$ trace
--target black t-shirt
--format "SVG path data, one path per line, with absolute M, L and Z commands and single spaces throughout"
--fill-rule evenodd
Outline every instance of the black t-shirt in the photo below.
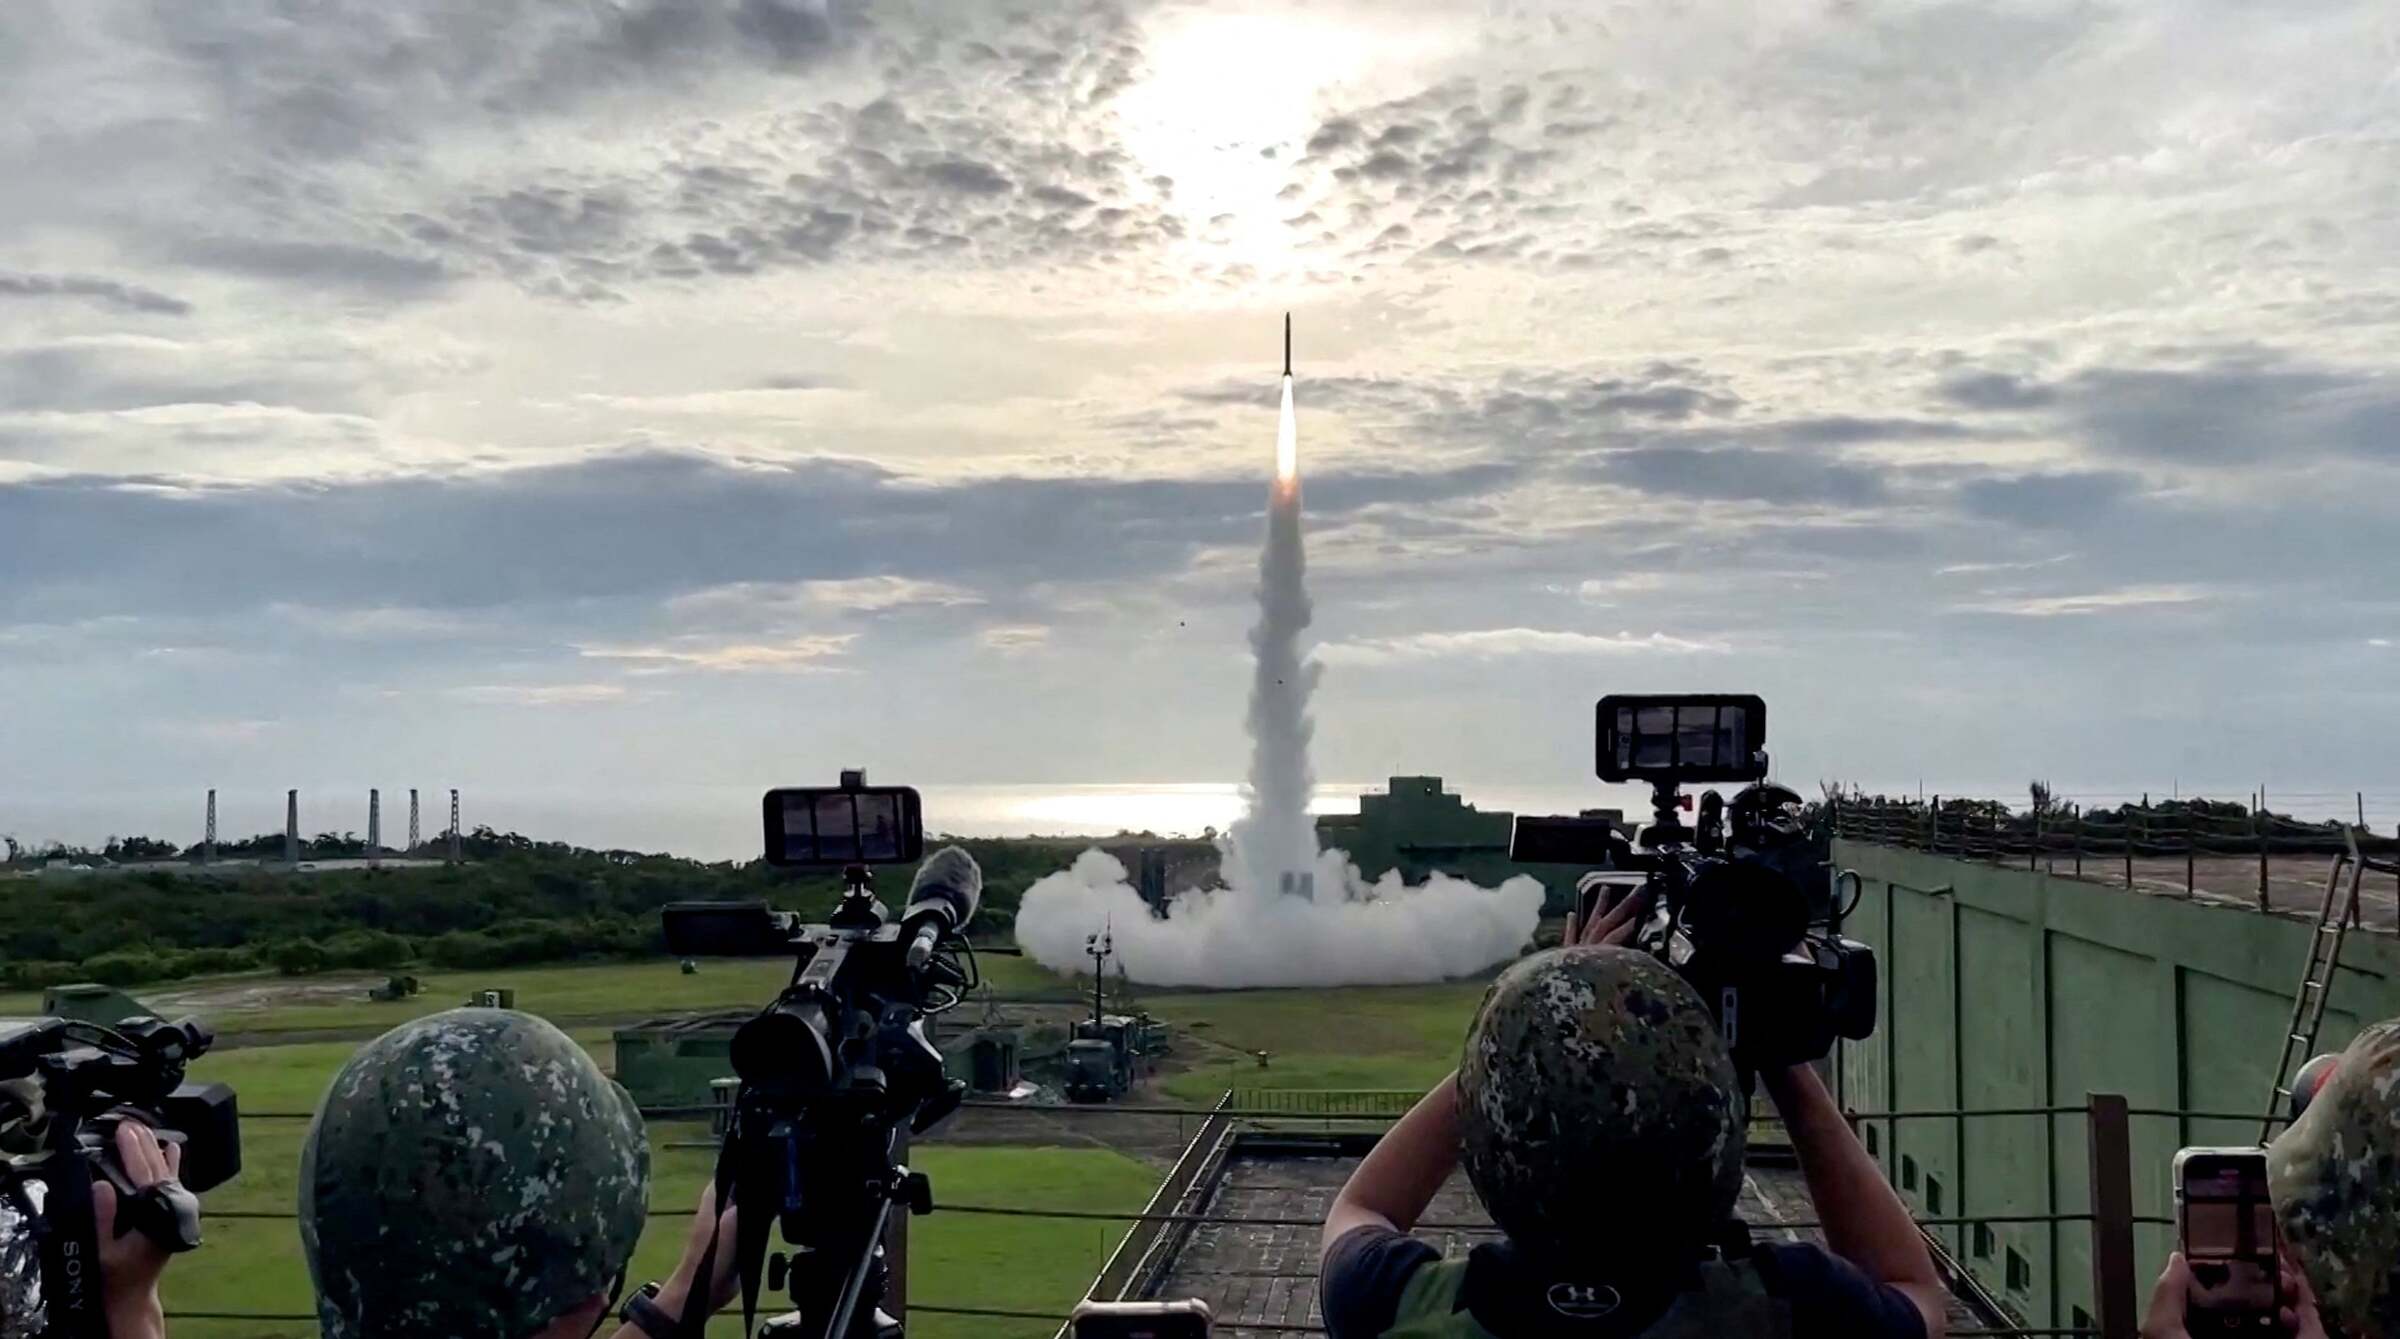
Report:
M 1750 1257 L 1766 1292 L 1790 1306 L 1792 1339 L 1925 1339 L 1924 1316 L 1903 1292 L 1867 1278 L 1858 1268 L 1813 1244 L 1769 1244 L 1756 1247 Z M 1325 1257 L 1320 1283 L 1322 1313 L 1331 1339 L 1374 1339 L 1393 1325 L 1401 1293 L 1415 1269 L 1442 1258 L 1434 1246 L 1389 1228 L 1367 1225 L 1340 1237 Z M 1472 1250 L 1459 1302 L 1483 1328 L 1499 1336 L 1541 1336 L 1566 1332 L 1560 1317 L 1541 1304 L 1553 1278 L 1537 1275 L 1507 1243 L 1488 1243 Z M 1659 1318 L 1688 1281 L 1656 1276 L 1608 1281 L 1625 1299 L 1608 1317 L 1572 1324 L 1576 1339 L 1614 1339 L 1639 1333 Z

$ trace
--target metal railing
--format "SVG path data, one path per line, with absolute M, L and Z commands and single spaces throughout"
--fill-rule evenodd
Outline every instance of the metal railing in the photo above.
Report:
M 1835 797 L 1827 807 L 1835 837 L 1994 863 L 2023 863 L 2026 868 L 2090 878 L 2106 872 L 2127 887 L 2137 886 L 2136 861 L 2182 860 L 2185 893 L 2199 892 L 2199 860 L 2255 860 L 2257 909 L 2269 911 L 2272 858 L 2340 857 L 2353 849 L 2378 858 L 2378 868 L 2400 855 L 2400 836 L 2376 834 L 2361 824 L 2299 822 L 2254 805 L 2194 800 L 2089 813 L 2072 805 L 2040 812 L 2016 812 L 2000 801 L 1934 796 L 1929 802 Z
M 1087 1118 L 1201 1118 L 1202 1125 L 1143 1209 L 1126 1211 L 1043 1206 L 936 1202 L 941 1214 L 1067 1221 L 1118 1222 L 1130 1225 L 1086 1293 L 1104 1299 L 1136 1295 L 1157 1276 L 1183 1236 L 1198 1227 L 1317 1228 L 1322 1219 L 1203 1212 L 1212 1177 L 1221 1166 L 1234 1121 L 1268 1125 L 1390 1123 L 1422 1095 L 1394 1090 L 1228 1090 L 1214 1105 L 1067 1105 L 1038 1107 L 1044 1114 Z M 1845 1110 L 1853 1128 L 1874 1123 L 1893 1133 L 1901 1122 L 2008 1118 L 2085 1118 L 2091 1204 L 2081 1212 L 1961 1214 L 1914 1217 L 1920 1229 L 2021 1224 L 2088 1224 L 2092 1242 L 2094 1327 L 1951 1328 L 1956 1336 L 2092 1335 L 2105 1339 L 2132 1339 L 2139 1321 L 2134 1236 L 2136 1226 L 2173 1224 L 2168 1217 L 2133 1213 L 2130 1122 L 2139 1119 L 2255 1121 L 2256 1114 L 2132 1106 L 2122 1095 L 2092 1095 L 2085 1103 L 1961 1109 Z M 899 1300 L 911 1311 L 972 1317 L 1059 1321 L 1060 1314 Z M 316 1320 L 303 1313 L 193 1311 L 169 1313 L 175 1319 L 299 1324 Z M 1220 1319 L 1218 1332 L 1322 1334 L 1321 1327 Z M 292 1221 L 293 1211 L 207 1211 L 219 1221 Z M 1425 1230 L 1489 1231 L 1486 1221 L 1425 1221 L 1414 1225 Z M 650 1118 L 698 1119 L 709 1106 L 650 1108 Z M 1792 1219 L 1757 1225 L 1767 1231 L 1820 1229 L 1816 1219 Z M 262 1120 L 310 1119 L 312 1112 L 272 1110 L 244 1114 Z M 690 1217 L 694 1209 L 684 1206 L 655 1206 L 650 1216 L 665 1219 Z M 977 1102 L 970 1106 L 1022 1111 L 1025 1103 Z M 1897 1141 L 1888 1133 L 1883 1143 L 1897 1154 Z
M 1281 1114 L 1303 1117 L 1354 1117 L 1374 1119 L 1395 1119 L 1403 1115 L 1425 1096 L 1423 1092 L 1408 1090 L 1333 1090 L 1268 1088 L 1264 1089 L 1232 1089 L 1228 1094 L 1230 1109 L 1261 1117 Z

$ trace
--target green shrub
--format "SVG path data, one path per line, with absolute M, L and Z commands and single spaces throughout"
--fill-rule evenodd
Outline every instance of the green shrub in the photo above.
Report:
M 179 975 L 220 975 L 255 970 L 260 964 L 259 955 L 253 950 L 245 948 L 200 948 L 187 951 L 180 955 Z
M 336 968 L 389 969 L 401 966 L 415 958 L 415 947 L 407 937 L 380 930 L 351 930 L 337 934 L 325 941 L 323 946 L 328 963 Z
M 425 955 L 428 960 L 439 966 L 458 968 L 479 968 L 503 965 L 504 957 L 500 945 L 489 936 L 479 931 L 454 931 L 437 936 L 426 945 Z
M 0 967 L 0 981 L 14 989 L 36 989 L 88 980 L 81 963 L 41 960 L 14 961 Z
M 278 942 L 268 949 L 267 959 L 278 971 L 287 976 L 307 975 L 323 970 L 328 964 L 328 956 L 324 948 L 313 940 L 296 939 Z
M 123 986 L 161 979 L 169 975 L 174 964 L 148 949 L 124 949 L 96 955 L 85 959 L 81 966 L 84 979 L 112 986 Z

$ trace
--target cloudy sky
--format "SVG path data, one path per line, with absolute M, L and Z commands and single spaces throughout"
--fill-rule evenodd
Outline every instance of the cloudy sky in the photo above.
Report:
M 617 818 L 852 765 L 929 784 L 1228 781 L 1243 770 L 1244 646 L 1272 440 L 1279 314 L 1297 313 L 1302 451 L 1321 648 L 1318 773 L 1569 787 L 1589 774 L 1590 700 L 1608 689 L 1749 688 L 1768 694 L 1785 775 L 1903 782 L 2400 789 L 2390 745 L 2400 721 L 2400 19 L 2385 0 L 2329 3 L 1200 4 L 1115 0 L 576 0 L 572 3 L 18 0 L 0 11 L 0 828 L 85 839 L 193 809 L 204 784 L 242 796 L 236 829 L 271 827 L 282 787 L 447 786 Z

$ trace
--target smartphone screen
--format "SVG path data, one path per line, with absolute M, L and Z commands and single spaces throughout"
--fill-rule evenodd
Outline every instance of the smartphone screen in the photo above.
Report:
M 2281 1300 L 2277 1239 L 2263 1150 L 2189 1151 L 2180 1159 L 2181 1243 L 2196 1284 L 2187 1306 L 2187 1324 L 2196 1339 L 2206 1335 L 2264 1335 L 2276 1333 Z

